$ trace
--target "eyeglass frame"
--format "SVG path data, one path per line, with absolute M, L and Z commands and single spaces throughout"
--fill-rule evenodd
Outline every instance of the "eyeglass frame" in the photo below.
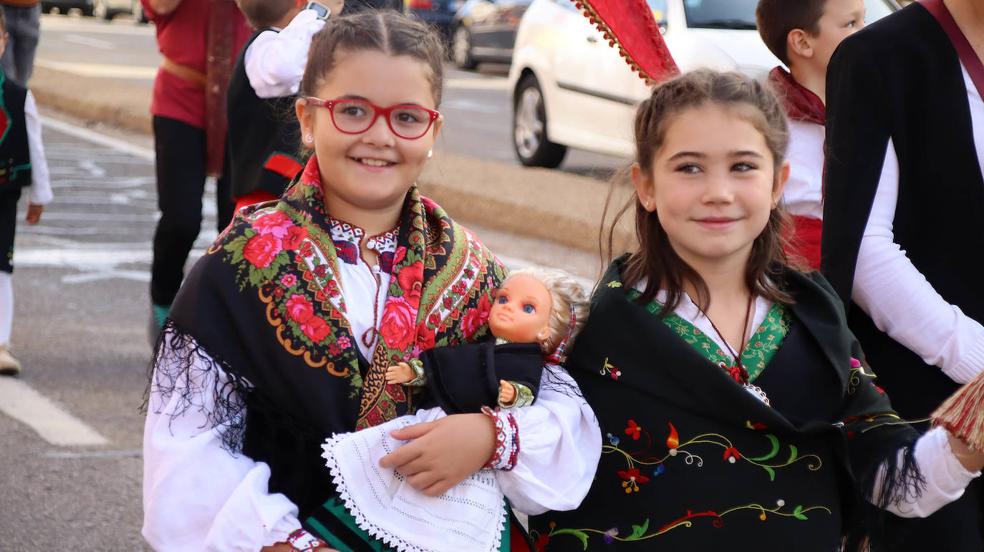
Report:
M 416 140 L 422 138 L 433 126 L 434 122 L 441 118 L 441 112 L 415 104 L 395 104 L 384 108 L 364 99 L 358 98 L 339 98 L 327 100 L 307 95 L 304 99 L 307 104 L 316 107 L 327 108 L 334 127 L 341 133 L 351 135 L 363 134 L 372 128 L 380 116 L 384 115 L 387 126 L 394 135 L 404 140 Z M 335 105 L 344 102 L 348 102 L 366 105 L 372 108 L 375 116 L 364 130 L 354 132 L 344 130 L 336 123 L 333 109 Z M 391 113 L 400 108 L 411 108 L 426 111 L 429 117 L 428 125 L 420 135 L 413 137 L 405 137 L 394 129 L 390 117 Z

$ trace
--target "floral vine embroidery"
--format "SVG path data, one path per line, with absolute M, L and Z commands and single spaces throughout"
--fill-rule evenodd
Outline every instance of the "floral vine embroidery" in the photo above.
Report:
M 650 531 L 650 519 L 645 519 L 640 525 L 632 525 L 632 533 L 623 536 L 617 527 L 604 530 L 583 528 L 579 529 L 558 529 L 553 521 L 548 524 L 549 533 L 536 536 L 535 544 L 538 551 L 542 552 L 552 538 L 564 535 L 572 536 L 581 541 L 584 550 L 587 550 L 591 535 L 600 535 L 606 543 L 643 541 L 663 535 L 675 529 L 693 527 L 696 522 L 702 518 L 709 518 L 714 528 L 723 528 L 725 516 L 743 511 L 759 512 L 758 519 L 764 523 L 770 515 L 804 521 L 810 518 L 805 514 L 816 511 L 831 514 L 831 510 L 823 506 L 809 506 L 797 505 L 790 510 L 783 499 L 778 499 L 774 508 L 755 503 L 736 506 L 719 512 L 711 510 L 697 512 L 689 510 L 681 517 L 664 524 Z
M 609 362 L 608 356 L 604 361 L 602 369 L 598 372 L 602 375 L 608 375 L 614 380 L 618 381 L 622 374 L 621 370 Z
M 661 456 L 648 454 L 641 451 L 631 452 L 620 446 L 621 439 L 607 432 L 608 443 L 602 447 L 602 454 L 618 454 L 624 457 L 628 469 L 618 471 L 617 475 L 623 480 L 623 487 L 627 493 L 638 492 L 638 484 L 644 484 L 650 481 L 650 474 L 655 477 L 665 472 L 666 468 L 665 464 L 670 458 L 682 457 L 687 465 L 703 466 L 704 458 L 691 451 L 698 445 L 710 445 L 722 448 L 722 460 L 733 464 L 743 461 L 762 469 L 767 473 L 771 481 L 775 481 L 776 470 L 788 467 L 799 462 L 805 462 L 809 471 L 819 471 L 822 466 L 822 459 L 816 454 L 800 455 L 796 445 L 788 444 L 789 456 L 783 461 L 778 461 L 782 446 L 778 438 L 772 434 L 763 434 L 769 443 L 769 451 L 756 457 L 740 451 L 729 438 L 717 433 L 704 433 L 681 442 L 678 430 L 672 423 L 668 423 L 668 433 L 665 443 L 668 452 Z M 653 439 L 646 429 L 629 419 L 623 432 L 635 442 L 645 435 L 647 443 L 646 451 L 653 448 Z M 643 475 L 639 467 L 653 467 L 653 471 Z M 751 429 L 759 429 L 749 422 L 745 424 Z

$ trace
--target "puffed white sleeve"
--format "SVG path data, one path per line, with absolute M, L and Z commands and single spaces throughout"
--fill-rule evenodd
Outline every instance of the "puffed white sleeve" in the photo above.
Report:
M 561 511 L 576 509 L 589 491 L 600 458 L 602 443 L 600 426 L 594 413 L 581 394 L 575 381 L 562 369 L 550 366 L 545 369 L 536 401 L 530 406 L 498 412 L 501 422 L 505 416 L 506 427 L 514 423 L 514 434 L 510 438 L 519 440 L 512 470 L 496 470 L 496 477 L 505 495 L 516 510 L 533 516 L 550 510 Z
M 297 508 L 285 495 L 268 493 L 269 467 L 242 454 L 233 454 L 223 447 L 221 434 L 223 426 L 211 427 L 208 414 L 216 405 L 212 391 L 216 378 L 228 379 L 200 350 L 194 355 L 159 355 L 148 402 L 143 444 L 144 460 L 143 493 L 144 519 L 142 535 L 155 550 L 180 551 L 221 551 L 258 550 L 264 546 L 286 541 L 290 534 L 301 527 L 297 517 Z M 159 372 L 176 368 L 186 370 L 190 378 L 174 378 L 173 385 L 158 386 Z M 164 356 L 192 358 L 193 367 L 160 366 Z M 170 349 L 174 342 L 172 334 L 166 336 L 162 351 Z
M 922 435 L 915 444 L 913 454 L 922 476 L 922 481 L 912 481 L 899 500 L 886 505 L 885 509 L 898 516 L 906 518 L 923 518 L 931 515 L 944 506 L 960 498 L 963 494 L 966 487 L 976 478 L 980 476 L 981 472 L 970 472 L 962 466 L 950 447 L 948 433 L 942 428 L 937 427 Z M 886 471 L 883 463 L 878 476 L 882 479 L 875 487 L 876 497 L 884 483 Z M 898 454 L 900 464 L 905 450 L 900 450 Z
M 32 182 L 29 194 L 29 203 L 36 205 L 45 205 L 51 202 L 53 198 L 52 188 L 50 182 L 50 175 L 43 144 L 42 135 L 42 126 L 33 95 L 29 90 L 26 96 L 24 108 L 29 151 L 32 170 L 31 169 Z
M 306 67 L 312 37 L 325 26 L 325 21 L 318 18 L 314 10 L 304 9 L 280 32 L 269 30 L 260 34 L 247 49 L 244 59 L 245 68 L 248 79 L 257 96 L 261 98 L 273 98 L 293 95 L 297 93 Z
M 984 325 L 968 316 L 957 306 L 946 301 L 910 260 L 895 240 L 893 226 L 899 190 L 899 165 L 894 146 L 890 140 L 873 204 L 860 246 L 852 295 L 855 302 L 868 314 L 879 329 L 918 355 L 928 364 L 937 366 L 954 381 L 962 384 L 971 381 L 984 367 Z

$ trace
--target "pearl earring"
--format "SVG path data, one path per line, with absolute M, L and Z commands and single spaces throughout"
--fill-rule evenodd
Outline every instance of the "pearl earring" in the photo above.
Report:
M 433 150 L 429 150 L 427 154 L 427 158 L 429 159 L 433 157 Z
M 307 134 L 304 139 L 306 143 L 310 143 L 313 142 L 313 135 L 309 134 Z

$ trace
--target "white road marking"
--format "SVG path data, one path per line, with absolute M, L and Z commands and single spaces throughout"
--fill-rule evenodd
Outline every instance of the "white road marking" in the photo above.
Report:
M 4 376 L 0 381 L 0 411 L 31 428 L 50 444 L 58 446 L 101 446 L 110 443 L 107 439 L 20 380 Z
M 444 81 L 444 88 L 466 90 L 509 90 L 509 85 L 508 80 L 504 78 L 478 78 L 474 79 L 454 78 L 449 78 Z
M 111 23 L 59 15 L 43 15 L 40 20 L 42 32 L 51 31 L 64 31 L 94 33 L 118 35 L 130 35 L 145 36 L 152 39 L 156 30 L 153 25 L 137 25 L 131 22 L 115 21 Z
M 43 457 L 54 459 L 85 459 L 94 458 L 98 459 L 107 458 L 111 459 L 120 458 L 142 458 L 143 450 L 95 450 L 93 451 L 50 451 L 43 454 Z
M 41 58 L 35 60 L 36 66 L 87 77 L 147 80 L 153 80 L 157 72 L 157 67 L 109 64 L 102 64 L 54 61 Z
M 41 120 L 45 127 L 50 127 L 58 131 L 114 150 L 132 155 L 146 161 L 154 162 L 155 154 L 152 149 L 136 145 L 63 121 L 42 115 Z
M 491 104 L 473 99 L 450 99 L 443 102 L 441 108 L 452 108 L 467 111 L 490 114 L 509 113 L 511 110 L 508 104 L 506 105 Z
M 149 271 L 119 270 L 109 270 L 62 276 L 61 281 L 64 284 L 78 284 L 117 279 L 129 280 L 148 284 L 151 280 L 151 275 Z
M 104 40 L 94 38 L 76 34 L 69 34 L 64 37 L 64 41 L 79 44 L 105 50 L 111 50 L 115 49 L 115 45 L 111 42 Z

